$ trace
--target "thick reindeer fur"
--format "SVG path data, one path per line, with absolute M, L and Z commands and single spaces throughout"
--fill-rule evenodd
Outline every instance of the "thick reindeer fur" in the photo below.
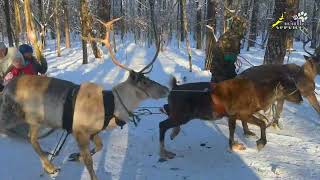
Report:
M 257 146 L 259 150 L 267 143 L 265 131 L 266 125 L 264 121 L 253 116 L 253 114 L 260 110 L 264 110 L 272 104 L 275 100 L 283 95 L 283 90 L 281 85 L 271 86 L 267 84 L 259 84 L 249 80 L 243 79 L 233 79 L 214 84 L 215 83 L 206 83 L 202 82 L 198 83 L 192 83 L 180 85 L 173 85 L 173 88 L 168 97 L 168 104 L 163 107 L 166 110 L 169 118 L 159 123 L 160 133 L 160 155 L 161 159 L 169 159 L 174 158 L 175 154 L 165 149 L 165 133 L 169 128 L 174 128 L 170 138 L 172 139 L 179 133 L 181 125 L 186 123 L 193 119 L 199 118 L 205 120 L 216 120 L 226 116 L 229 118 L 229 129 L 230 133 L 229 138 L 229 145 L 231 149 L 244 149 L 243 145 L 235 142 L 234 137 L 235 123 L 237 119 L 259 126 L 261 130 L 261 137 L 257 142 Z M 209 92 L 191 92 L 190 90 L 195 91 L 209 89 Z
M 74 120 L 72 129 L 85 129 L 90 134 L 96 134 L 98 129 L 99 131 L 103 129 L 104 121 L 104 111 L 103 96 L 102 91 L 103 93 L 103 89 L 102 87 L 92 83 L 83 83 L 85 84 L 81 84 L 76 101 L 75 105 L 74 116 Z

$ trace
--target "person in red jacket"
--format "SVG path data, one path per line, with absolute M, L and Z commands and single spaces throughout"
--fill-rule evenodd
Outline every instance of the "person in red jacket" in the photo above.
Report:
M 47 65 L 45 60 L 42 60 L 40 65 L 33 55 L 33 50 L 31 46 L 26 44 L 24 44 L 19 46 L 19 50 L 20 52 L 23 56 L 25 61 L 23 65 L 22 62 L 16 61 L 18 62 L 13 62 L 12 65 L 13 65 L 10 70 L 6 75 L 4 78 L 4 83 L 2 84 L 6 85 L 12 79 L 21 75 L 34 75 L 43 74 L 45 73 L 47 69 Z

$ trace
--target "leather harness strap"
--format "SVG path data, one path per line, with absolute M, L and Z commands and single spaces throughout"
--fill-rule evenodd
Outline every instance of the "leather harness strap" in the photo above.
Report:
M 68 91 L 64 105 L 63 114 L 63 121 L 62 126 L 68 133 L 72 133 L 73 119 L 74 111 L 76 99 L 80 88 L 80 86 L 76 86 L 69 89 L 71 90 Z M 109 123 L 112 118 L 116 118 L 115 119 L 116 124 L 122 128 L 126 123 L 125 121 L 121 120 L 115 116 L 114 115 L 115 105 L 114 100 L 114 96 L 112 92 L 113 91 L 102 91 L 103 95 L 104 115 L 104 121 L 103 130 L 107 127 Z
M 126 123 L 126 122 L 119 119 L 115 116 L 114 115 L 115 105 L 114 100 L 114 96 L 112 92 L 113 91 L 103 91 L 103 101 L 105 112 L 105 118 L 103 128 L 104 130 L 108 125 L 109 123 L 112 118 L 116 118 L 115 119 L 116 124 L 122 128 Z
M 62 121 L 63 119 L 62 127 L 69 133 L 71 133 L 72 132 L 73 120 L 74 111 L 76 99 L 77 96 L 80 88 L 80 86 L 76 86 L 69 89 L 71 90 L 68 91 L 64 105 L 63 112 L 63 116 Z

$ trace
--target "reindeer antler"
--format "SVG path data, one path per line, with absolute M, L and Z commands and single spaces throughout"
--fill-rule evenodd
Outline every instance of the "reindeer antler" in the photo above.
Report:
M 113 62 L 113 63 L 122 68 L 128 71 L 131 71 L 131 69 L 122 64 L 117 60 L 110 44 L 110 32 L 112 28 L 114 22 L 118 21 L 123 18 L 121 17 L 120 17 L 106 23 L 103 23 L 103 22 L 99 20 L 99 22 L 103 24 L 106 28 L 106 33 L 105 37 L 104 42 L 109 51 L 111 58 Z
M 236 10 L 232 10 L 227 7 L 225 3 L 224 4 L 224 8 L 232 14 L 236 14 Z
M 311 40 L 308 36 L 308 40 L 307 41 L 303 41 L 303 47 L 304 51 L 312 57 L 314 57 L 314 55 L 306 50 L 305 45 L 306 47 L 306 43 L 307 45 Z
M 153 67 L 153 64 L 157 58 L 160 50 L 160 42 L 159 37 L 158 37 L 155 23 L 154 12 L 154 0 L 149 0 L 150 8 L 151 18 L 153 30 L 155 38 L 156 44 L 157 49 L 155 54 L 151 62 L 147 65 L 141 70 L 138 72 L 146 74 L 151 72 Z M 144 71 L 149 68 L 150 68 L 150 70 L 146 72 L 142 72 Z
M 114 23 L 122 19 L 122 17 L 114 19 L 106 23 L 94 17 L 94 19 L 95 19 L 103 25 L 105 26 L 106 30 L 106 34 L 104 39 L 97 38 L 93 38 L 89 37 L 89 38 L 84 37 L 82 38 L 87 39 L 91 41 L 101 42 L 105 44 L 106 48 L 107 47 L 111 57 L 113 63 L 121 68 L 122 68 L 128 71 L 129 71 L 133 70 L 129 68 L 122 64 L 117 60 L 110 44 L 110 31 L 112 30 L 113 24 Z

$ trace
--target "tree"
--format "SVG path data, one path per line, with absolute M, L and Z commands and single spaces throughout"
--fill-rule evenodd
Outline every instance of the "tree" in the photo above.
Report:
M 186 11 L 186 0 L 181 0 L 182 12 L 181 11 L 183 18 L 182 24 L 184 29 L 183 30 L 185 35 L 186 41 L 186 45 L 188 53 L 189 65 L 189 71 L 192 72 L 192 60 L 191 53 L 190 42 L 188 30 L 188 23 Z
M 87 40 L 83 37 L 86 37 L 88 31 L 87 28 L 86 23 L 88 20 L 88 14 L 86 13 L 87 11 L 86 0 L 80 0 L 81 11 L 80 12 L 81 26 L 82 42 L 83 58 L 83 64 L 87 64 L 88 62 L 87 44 Z
M 297 14 L 298 13 L 299 1 L 300 0 L 287 0 L 287 8 L 286 10 L 289 16 L 291 17 Z M 289 52 L 290 51 L 294 48 L 293 47 L 294 31 L 289 31 L 287 32 L 286 41 L 286 48 Z
M 98 10 L 98 17 L 104 22 L 110 21 L 111 13 L 111 4 L 110 0 L 99 0 L 98 7 L 97 12 Z M 104 37 L 106 32 L 105 28 L 100 22 L 99 25 L 100 37 Z
M 59 13 L 60 0 L 55 0 L 54 15 L 55 13 L 55 21 L 56 37 L 56 44 L 57 56 L 60 57 L 61 57 L 61 39 L 60 22 L 60 11 Z
M 4 0 L 4 4 L 3 8 L 4 10 L 6 23 L 7 33 L 9 44 L 9 46 L 13 46 L 13 33 L 10 22 L 11 22 L 10 17 L 10 9 L 9 2 L 8 0 Z
M 185 38 L 184 28 L 184 24 L 183 20 L 184 22 L 183 11 L 183 1 L 185 0 L 179 0 L 179 11 L 178 11 L 180 14 L 180 20 L 179 18 L 180 22 L 180 41 L 183 42 Z
M 212 59 L 213 51 L 216 45 L 216 40 L 214 36 L 214 34 L 216 31 L 216 9 L 217 5 L 216 0 L 208 0 L 207 5 L 207 20 L 208 18 L 207 25 L 213 28 L 212 30 L 211 30 L 207 28 L 206 52 L 205 67 L 206 70 L 210 70 L 211 68 Z
M 65 42 L 66 48 L 70 48 L 71 47 L 70 42 L 70 32 L 69 17 L 68 4 L 68 0 L 64 0 L 63 2 L 64 16 L 64 24 L 65 38 Z
M 288 34 L 286 30 L 273 28 L 269 29 L 270 33 L 265 53 L 264 60 L 264 64 L 283 64 L 285 53 L 286 55 L 286 42 L 287 34 Z M 285 11 L 288 5 L 286 1 L 287 0 L 276 0 L 275 3 L 274 13 L 273 14 L 274 20 L 278 20 Z
M 37 36 L 36 35 L 33 21 L 31 11 L 30 4 L 30 0 L 24 0 L 24 10 L 26 23 L 27 35 L 28 38 L 32 44 L 35 51 L 36 58 L 41 62 L 42 59 L 42 61 L 45 59 L 42 53 L 42 50 L 38 44 Z
M 197 0 L 196 3 L 196 9 L 197 7 L 196 16 L 196 20 L 197 18 L 196 25 L 196 42 L 197 40 L 196 47 L 197 49 L 201 49 L 202 38 L 201 35 L 201 8 L 199 4 L 199 1 Z
M 257 31 L 257 23 L 259 8 L 259 0 L 252 0 L 254 1 L 253 6 L 251 18 L 250 29 L 249 34 L 249 38 L 250 40 L 248 42 L 248 48 L 254 46 L 254 41 L 256 41 Z
M 45 46 L 45 20 L 43 10 L 43 2 L 42 0 L 38 0 L 39 17 L 40 21 L 39 24 L 40 22 L 40 30 L 41 28 L 40 37 L 41 41 L 40 46 L 41 44 L 41 48 L 42 50 Z
M 18 48 L 19 44 L 19 40 L 20 34 L 22 30 L 22 26 L 20 13 L 20 9 L 18 0 L 13 0 L 14 7 L 15 23 L 15 43 Z
M 320 37 L 317 37 L 318 33 L 317 35 L 317 28 L 318 24 L 317 17 L 319 18 L 320 14 L 320 1 L 315 0 L 313 9 L 312 22 L 312 35 L 311 46 L 309 47 L 314 48 L 316 48 L 318 39 Z

